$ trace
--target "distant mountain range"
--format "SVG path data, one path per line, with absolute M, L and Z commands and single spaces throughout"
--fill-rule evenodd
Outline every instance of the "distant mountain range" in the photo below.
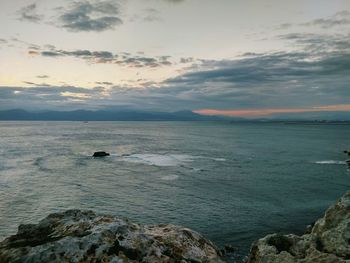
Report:
M 153 112 L 125 110 L 118 111 L 116 110 L 99 110 L 95 111 L 91 110 L 55 111 L 45 110 L 47 111 L 29 111 L 21 109 L 13 109 L 0 111 L 0 120 L 4 121 L 8 120 L 29 121 L 221 121 L 244 122 L 273 122 L 308 121 L 315 122 L 324 121 L 328 122 L 341 121 L 350 122 L 350 112 L 322 112 L 282 114 L 277 114 L 261 118 L 244 118 L 234 117 L 212 116 L 206 116 L 195 113 L 191 111 L 163 112 Z
M 49 111 L 33 112 L 20 109 L 15 109 L 9 110 L 0 111 L 0 120 L 16 120 L 39 121 L 199 121 L 222 120 L 225 118 L 213 116 L 205 116 L 194 113 L 191 111 L 182 111 L 167 113 L 169 112 L 154 112 L 132 111 L 111 111 L 103 110 L 95 111 L 85 110 L 63 111 Z

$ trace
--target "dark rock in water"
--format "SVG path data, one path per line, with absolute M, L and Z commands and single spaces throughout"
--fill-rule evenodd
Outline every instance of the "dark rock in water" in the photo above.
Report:
M 103 157 L 111 155 L 110 154 L 106 152 L 102 151 L 98 151 L 100 152 L 95 152 L 93 155 L 93 157 Z
M 72 262 L 82 263 L 109 262 L 120 263 L 129 262 L 160 263 L 173 263 L 177 262 L 186 263 L 200 262 L 213 263 L 223 263 L 220 253 L 213 243 L 205 239 L 199 234 L 187 228 L 168 224 L 154 225 L 141 225 L 130 222 L 128 219 L 105 215 L 98 215 L 91 211 L 69 210 L 62 213 L 54 213 L 42 220 L 38 224 L 24 225 L 19 226 L 18 233 L 0 242 L 0 263 L 25 262 L 41 263 L 54 262 L 61 262 L 65 263 Z
M 344 263 L 349 262 L 350 254 L 350 192 L 348 192 L 332 206 L 327 210 L 323 218 L 317 220 L 310 230 L 305 234 L 301 236 L 290 234 L 288 235 L 274 234 L 269 235 L 257 241 L 252 245 L 250 253 L 248 257 L 247 263 L 336 263 Z

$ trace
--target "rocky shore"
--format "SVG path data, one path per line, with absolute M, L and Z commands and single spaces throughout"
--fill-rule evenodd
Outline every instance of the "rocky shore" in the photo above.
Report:
M 247 261 L 249 263 L 346 263 L 350 262 L 350 192 L 347 192 L 344 196 L 339 199 L 335 204 L 328 209 L 323 217 L 316 221 L 314 225 L 309 227 L 308 232 L 301 236 L 291 234 L 287 235 L 273 234 L 267 236 L 259 240 L 253 244 Z
M 20 225 L 17 234 L 9 237 L 0 243 L 0 263 L 13 263 L 74 262 L 78 263 L 87 262 L 112 262 L 116 263 L 129 262 L 179 262 L 184 263 L 204 262 L 208 263 L 223 262 L 221 253 L 214 244 L 197 233 L 187 228 L 171 225 L 140 225 L 131 222 L 127 219 L 105 215 L 98 215 L 91 211 L 69 210 L 62 213 L 51 214 L 37 224 L 25 225 Z M 326 211 L 325 215 L 308 228 L 307 233 L 301 236 L 293 235 L 272 234 L 254 242 L 246 261 L 248 263 L 350 263 L 350 192 L 348 192 Z
M 98 215 L 91 211 L 69 210 L 62 213 L 51 214 L 37 224 L 29 225 L 20 225 L 17 234 L 9 237 L 0 243 L 0 263 L 23 263 L 71 262 L 78 263 L 89 262 L 93 263 L 104 262 L 118 263 L 127 262 L 180 262 L 184 263 L 205 262 L 212 263 L 221 262 L 220 253 L 213 243 L 205 239 L 199 234 L 187 228 L 171 225 L 140 225 L 131 222 L 127 219 L 104 215 Z

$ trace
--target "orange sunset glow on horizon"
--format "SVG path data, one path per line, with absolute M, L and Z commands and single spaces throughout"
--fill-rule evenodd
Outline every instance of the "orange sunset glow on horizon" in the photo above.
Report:
M 194 110 L 195 113 L 203 115 L 212 116 L 216 116 L 239 117 L 256 117 L 267 116 L 275 114 L 286 113 L 294 113 L 317 112 L 323 112 L 350 111 L 350 104 L 343 104 L 341 105 L 335 105 L 321 106 L 306 108 L 285 108 L 263 109 L 256 109 L 234 110 L 228 110 L 206 109 Z

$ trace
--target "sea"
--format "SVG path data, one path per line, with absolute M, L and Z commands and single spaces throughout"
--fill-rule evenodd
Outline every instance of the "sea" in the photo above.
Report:
M 241 256 L 247 254 L 252 241 L 272 232 L 301 234 L 307 226 L 324 214 L 325 209 L 350 188 L 350 174 L 345 163 L 347 156 L 342 152 L 350 147 L 350 125 L 309 123 L 281 123 L 179 122 L 0 122 L 0 240 L 15 233 L 19 224 L 38 222 L 50 213 L 74 208 L 91 209 L 97 212 L 130 218 L 134 222 L 145 224 L 171 223 L 188 227 L 199 232 L 221 248 L 228 244 L 235 247 Z M 96 151 L 106 151 L 112 155 L 104 158 L 90 157 Z

